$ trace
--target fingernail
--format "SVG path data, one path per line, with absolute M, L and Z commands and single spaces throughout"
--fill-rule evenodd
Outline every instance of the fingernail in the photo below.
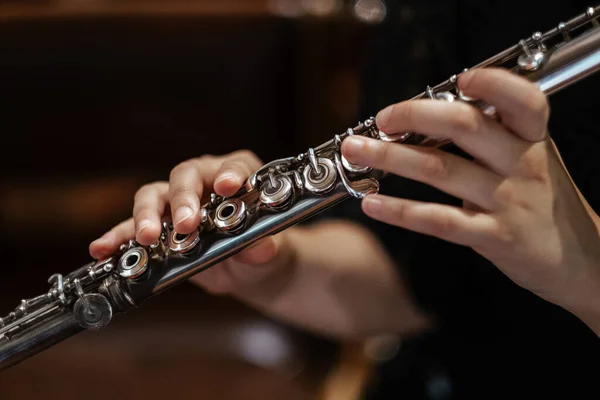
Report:
M 391 114 L 392 108 L 392 106 L 388 106 L 379 112 L 376 117 L 376 121 L 377 125 L 381 128 L 385 126 L 386 126 Z
M 143 220 L 139 223 L 137 232 L 138 234 L 140 233 L 145 229 L 151 225 L 153 223 L 149 220 Z
M 193 213 L 192 209 L 186 206 L 182 206 L 178 208 L 177 209 L 174 216 L 175 224 L 176 225 L 180 224 L 181 223 L 190 218 L 193 214 Z
M 363 201 L 363 208 L 366 213 L 371 214 L 377 214 L 381 211 L 383 203 L 382 202 L 377 196 L 367 196 Z
M 358 136 L 350 136 L 343 141 L 343 153 L 346 158 L 351 158 L 355 157 L 360 154 L 363 150 L 365 146 L 365 138 Z
M 231 172 L 227 171 L 229 172 L 224 172 L 218 176 L 215 180 L 215 184 L 222 181 L 227 180 L 231 180 L 236 181 L 239 179 L 238 175 L 233 172 Z

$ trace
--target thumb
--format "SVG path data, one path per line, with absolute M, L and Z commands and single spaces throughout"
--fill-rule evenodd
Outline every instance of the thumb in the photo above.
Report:
M 192 277 L 191 281 L 215 294 L 229 294 L 238 295 L 257 290 L 256 285 L 264 287 L 263 283 L 287 270 L 286 266 L 292 263 L 291 251 L 284 250 L 288 247 L 282 244 L 287 241 L 282 239 L 282 233 L 271 237 L 267 237 L 258 241 L 254 244 L 220 264 L 206 270 Z
M 223 266 L 234 287 L 234 294 L 252 293 L 272 289 L 279 287 L 282 280 L 287 282 L 287 278 L 293 272 L 295 260 L 295 253 L 286 236 L 287 230 L 273 236 L 262 239 L 256 243 L 225 262 Z
M 277 257 L 279 248 L 279 244 L 272 235 L 258 241 L 234 256 L 233 255 L 233 260 L 237 263 L 255 265 L 259 265 L 267 263 Z

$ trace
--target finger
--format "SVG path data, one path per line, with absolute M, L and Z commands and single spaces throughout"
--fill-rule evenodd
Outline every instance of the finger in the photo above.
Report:
M 240 292 L 253 286 L 270 276 L 273 276 L 273 269 L 286 264 L 288 260 L 281 260 L 279 249 L 281 245 L 281 235 L 274 235 L 276 236 L 264 238 L 248 248 L 218 265 L 204 271 L 191 278 L 192 282 L 197 284 L 214 294 L 223 294 L 235 292 Z
M 347 160 L 358 165 L 366 165 L 433 186 L 451 195 L 476 204 L 488 210 L 495 210 L 498 206 L 493 194 L 504 178 L 492 171 L 458 156 L 436 149 L 405 145 L 371 139 L 359 136 L 352 136 L 345 139 L 342 144 L 342 152 Z
M 227 273 L 229 275 L 234 286 L 233 290 L 239 294 L 265 286 L 261 284 L 268 280 L 275 279 L 290 270 L 285 267 L 291 264 L 290 260 L 284 259 L 286 252 L 280 250 L 282 239 L 282 235 L 277 235 L 263 239 L 227 261 L 224 266 Z
M 484 68 L 468 71 L 459 76 L 458 84 L 459 88 L 466 96 L 482 100 L 496 108 L 501 118 L 502 123 L 523 139 L 530 141 L 540 141 L 545 139 L 547 135 L 547 124 L 550 112 L 547 98 L 537 85 L 530 81 L 507 70 L 498 68 Z
M 134 238 L 135 234 L 135 227 L 133 217 L 116 226 L 106 233 L 100 238 L 90 244 L 89 249 L 91 256 L 96 259 L 103 259 L 108 257 L 118 250 L 119 246 Z
M 170 175 L 169 186 L 169 197 L 172 213 L 174 229 L 179 233 L 188 234 L 198 227 L 200 220 L 199 210 L 200 208 L 200 201 L 205 187 L 211 187 L 216 172 L 220 164 L 219 160 L 213 157 L 206 156 L 198 159 L 183 162 L 173 169 Z
M 261 161 L 256 155 L 248 151 L 240 151 L 233 154 L 222 163 L 216 175 L 214 186 L 215 192 L 221 196 L 226 197 L 233 196 L 240 188 L 249 176 L 263 165 Z
M 262 265 L 274 259 L 278 251 L 278 244 L 274 237 L 267 237 L 260 240 L 251 246 L 234 256 L 233 258 L 236 262 L 249 265 Z
M 167 182 L 157 182 L 157 183 L 146 185 L 139 189 L 134 198 L 133 216 L 135 223 L 135 233 L 137 242 L 143 245 L 149 245 L 156 242 L 159 238 L 162 228 L 161 219 L 164 213 L 168 198 L 169 186 Z
M 437 100 L 411 100 L 392 105 L 381 111 L 377 116 L 377 126 L 383 131 L 390 134 L 404 132 L 417 132 L 431 136 L 448 138 L 461 148 L 501 175 L 510 176 L 514 174 L 521 155 L 525 153 L 531 144 L 510 133 L 499 123 L 484 115 L 474 107 L 460 102 L 445 102 Z
M 496 220 L 488 214 L 475 212 L 446 205 L 420 202 L 380 195 L 369 195 L 362 201 L 362 209 L 370 217 L 376 220 L 409 230 L 439 238 L 456 244 L 475 247 L 479 247 L 492 236 L 497 228 Z
M 222 263 L 204 270 L 190 278 L 191 282 L 201 287 L 211 294 L 218 295 L 222 295 L 230 293 L 233 289 L 234 285 L 230 277 L 224 268 L 224 264 Z

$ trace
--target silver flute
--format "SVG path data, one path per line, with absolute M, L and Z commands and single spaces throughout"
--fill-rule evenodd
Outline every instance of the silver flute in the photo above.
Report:
M 225 198 L 212 194 L 210 201 L 201 208 L 201 222 L 197 230 L 187 235 L 176 233 L 170 223 L 164 223 L 160 238 L 154 245 L 142 246 L 133 240 L 122 245 L 116 253 L 107 259 L 90 263 L 66 275 L 56 274 L 49 278 L 50 290 L 46 293 L 24 301 L 4 318 L 0 318 L 0 371 L 5 369 L 46 349 L 84 330 L 95 330 L 105 327 L 114 316 L 139 306 L 147 299 L 230 257 L 262 238 L 277 233 L 343 201 L 352 198 L 360 199 L 379 190 L 379 181 L 385 174 L 369 167 L 351 164 L 340 153 L 341 142 L 348 136 L 359 135 L 381 140 L 433 147 L 440 147 L 450 142 L 446 139 L 429 137 L 413 132 L 391 135 L 378 130 L 374 118 L 370 118 L 319 146 L 297 156 L 276 160 L 265 165 L 249 177 L 244 187 L 233 196 Z M 588 8 L 584 13 L 544 33 L 538 32 L 474 67 L 481 68 L 493 66 L 507 68 L 535 82 L 548 96 L 600 70 L 600 6 Z M 429 87 L 413 99 L 432 99 L 451 102 L 459 101 L 471 104 L 493 118 L 497 112 L 492 106 L 463 95 L 458 88 L 458 76 L 454 76 L 434 87 Z

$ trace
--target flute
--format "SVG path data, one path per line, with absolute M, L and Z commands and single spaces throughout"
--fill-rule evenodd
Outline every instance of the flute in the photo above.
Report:
M 225 198 L 212 194 L 209 202 L 201 208 L 201 222 L 197 230 L 185 235 L 175 232 L 171 223 L 164 223 L 160 239 L 150 246 L 142 246 L 133 240 L 123 244 L 117 252 L 105 260 L 92 262 L 66 275 L 56 274 L 49 278 L 50 290 L 32 299 L 21 300 L 21 304 L 0 321 L 0 371 L 8 368 L 84 330 L 97 330 L 103 328 L 117 315 L 140 306 L 145 300 L 232 256 L 260 239 L 277 233 L 351 198 L 360 199 L 379 190 L 379 181 L 386 175 L 381 171 L 350 163 L 340 153 L 341 142 L 348 136 L 361 135 L 376 139 L 425 146 L 440 147 L 450 142 L 442 138 L 429 137 L 411 132 L 389 135 L 379 130 L 373 117 L 337 135 L 329 141 L 298 155 L 269 162 L 250 176 L 244 187 L 233 196 Z M 600 28 L 597 20 L 600 10 L 599 6 L 587 8 L 586 12 L 544 33 L 538 32 L 472 68 L 506 67 L 536 83 L 545 94 L 550 95 L 600 70 Z M 459 101 L 468 103 L 493 117 L 496 111 L 492 106 L 463 95 L 457 87 L 457 74 L 418 95 L 412 99 L 428 98 L 443 101 Z

